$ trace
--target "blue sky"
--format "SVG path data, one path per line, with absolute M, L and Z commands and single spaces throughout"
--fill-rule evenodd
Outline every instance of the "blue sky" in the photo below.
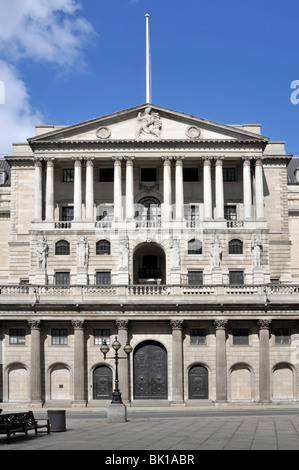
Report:
M 11 142 L 24 141 L 35 134 L 34 124 L 70 125 L 145 103 L 145 14 L 149 12 L 152 76 L 152 103 L 225 124 L 262 123 L 262 133 L 274 141 L 285 141 L 287 152 L 299 156 L 299 104 L 293 104 L 290 97 L 293 92 L 294 102 L 299 101 L 299 80 L 296 89 L 291 88 L 292 82 L 299 79 L 299 0 L 36 0 L 0 0 L 0 84 L 5 93 L 0 98 L 0 152 L 1 156 L 11 153 Z

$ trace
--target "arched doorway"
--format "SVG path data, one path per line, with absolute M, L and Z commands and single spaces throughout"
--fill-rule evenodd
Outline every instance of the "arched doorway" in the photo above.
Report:
M 167 368 L 167 352 L 163 345 L 155 341 L 147 341 L 140 344 L 136 349 L 134 353 L 134 399 L 168 399 Z
M 133 280 L 134 284 L 165 284 L 166 280 L 165 255 L 164 251 L 158 244 L 154 243 L 141 243 L 135 250 L 133 257 Z
M 107 366 L 99 366 L 93 370 L 93 400 L 102 399 L 108 399 L 112 398 L 112 373 L 111 369 Z
M 71 380 L 70 371 L 68 367 L 64 364 L 56 364 L 51 368 L 50 375 L 50 396 L 51 400 L 71 400 Z
M 189 399 L 208 399 L 208 372 L 207 368 L 201 365 L 196 365 L 191 367 L 189 371 Z

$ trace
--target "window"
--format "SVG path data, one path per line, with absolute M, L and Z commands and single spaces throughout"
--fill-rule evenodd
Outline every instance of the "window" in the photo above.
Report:
M 223 168 L 223 181 L 229 182 L 232 181 L 236 181 L 235 168 Z
M 21 328 L 14 328 L 9 330 L 9 344 L 18 344 L 25 345 L 25 329 Z
M 188 285 L 202 285 L 203 283 L 203 272 L 201 271 L 189 271 L 188 274 Z
M 51 333 L 52 341 L 51 340 L 52 345 L 67 345 L 67 339 L 68 333 L 67 329 L 52 329 Z
M 205 345 L 206 343 L 206 329 L 190 329 L 190 345 Z
M 110 255 L 111 253 L 111 246 L 109 241 L 105 240 L 101 240 L 96 243 L 96 255 Z
M 109 272 L 96 272 L 96 284 L 99 285 L 110 285 L 111 283 L 111 273 Z
M 234 205 L 230 206 L 224 206 L 224 216 L 226 220 L 236 220 L 237 216 L 237 213 L 236 206 L 232 206 Z
M 56 271 L 55 276 L 56 285 L 70 285 L 70 273 L 68 272 L 57 272 Z
M 6 177 L 6 172 L 4 171 L 0 171 L 0 185 L 3 185 L 5 183 Z
M 243 243 L 241 240 L 237 239 L 234 239 L 229 242 L 229 254 L 242 254 L 243 252 Z
M 69 255 L 70 253 L 70 243 L 65 240 L 59 240 L 55 245 L 55 255 Z
M 62 181 L 65 182 L 74 182 L 74 168 L 67 168 L 62 170 Z
M 62 221 L 69 221 L 73 220 L 74 216 L 74 207 L 70 207 L 69 206 L 65 207 L 62 207 Z
M 188 254 L 202 254 L 202 242 L 196 239 L 193 239 L 188 242 Z
M 243 271 L 230 271 L 229 274 L 229 283 L 232 285 L 237 285 L 244 284 L 244 275 Z
M 114 168 L 101 168 L 99 174 L 99 181 L 102 182 L 113 182 L 114 180 Z
M 94 344 L 97 345 L 102 345 L 105 340 L 106 342 L 106 344 L 110 344 L 110 330 L 108 329 L 95 329 L 94 332 Z
M 232 334 L 233 332 L 233 345 L 249 345 L 249 330 L 245 328 L 241 328 L 237 329 L 233 329 Z
M 195 182 L 199 181 L 198 172 L 198 168 L 194 167 L 195 168 L 183 168 L 183 181 L 190 182 Z
M 157 178 L 156 172 L 156 168 L 142 168 L 141 171 L 141 181 L 144 182 L 155 182 Z
M 275 344 L 278 345 L 287 345 L 291 344 L 291 329 L 289 328 L 275 328 Z

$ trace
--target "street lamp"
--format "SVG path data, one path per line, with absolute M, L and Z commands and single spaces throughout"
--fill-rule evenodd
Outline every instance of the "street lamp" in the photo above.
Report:
M 111 404 L 122 404 L 121 393 L 119 388 L 118 367 L 118 363 L 119 359 L 129 359 L 129 356 L 132 351 L 132 348 L 127 339 L 127 341 L 124 350 L 128 356 L 124 357 L 119 357 L 118 355 L 118 351 L 121 347 L 121 345 L 116 336 L 115 335 L 115 339 L 112 344 L 112 348 L 114 349 L 115 353 L 114 357 L 115 361 L 115 387 L 112 396 L 112 400 Z M 106 360 L 106 356 L 108 353 L 110 349 L 106 342 L 106 340 L 104 340 L 102 345 L 100 349 L 104 356 L 105 361 Z

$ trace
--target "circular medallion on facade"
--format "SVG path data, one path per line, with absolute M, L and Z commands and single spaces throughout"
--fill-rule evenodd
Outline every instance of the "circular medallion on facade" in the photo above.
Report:
M 198 139 L 200 137 L 201 133 L 200 129 L 199 128 L 195 126 L 192 126 L 188 128 L 186 132 L 187 137 L 189 137 L 191 139 Z
M 106 127 L 100 127 L 96 132 L 97 137 L 101 139 L 109 139 L 109 138 L 111 134 L 110 130 Z

